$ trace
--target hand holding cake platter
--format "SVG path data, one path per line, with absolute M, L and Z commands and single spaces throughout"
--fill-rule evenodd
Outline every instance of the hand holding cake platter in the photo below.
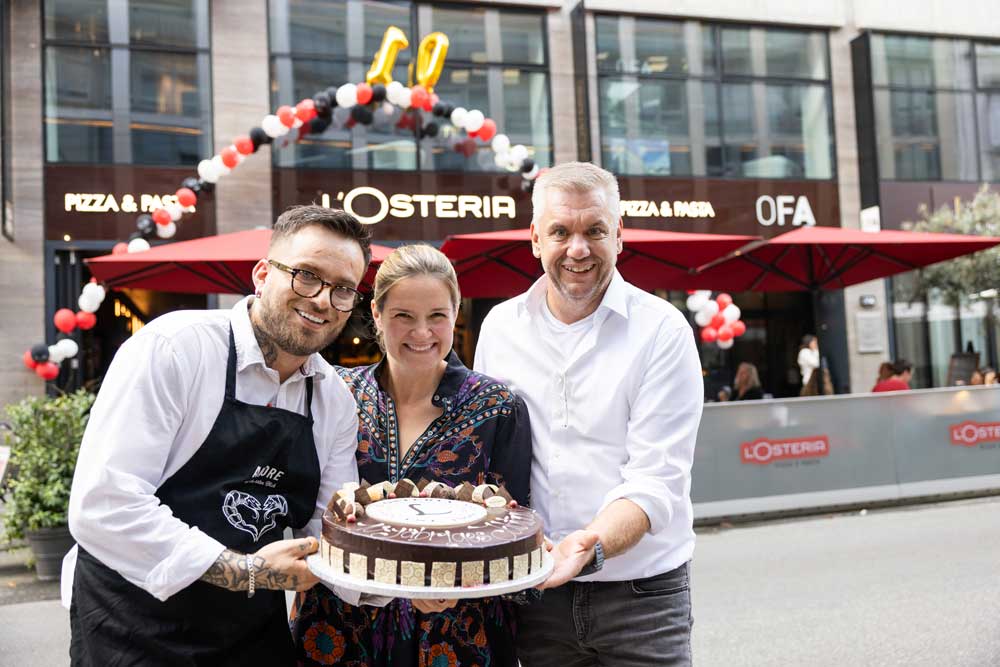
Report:
M 418 599 L 452 599 L 484 597 L 523 590 L 542 583 L 552 571 L 552 558 L 543 546 L 542 523 L 532 510 L 515 505 L 505 488 L 486 484 L 475 486 L 467 482 L 453 488 L 440 482 L 402 480 L 398 482 L 348 484 L 336 493 L 323 516 L 323 533 L 319 552 L 308 558 L 309 569 L 326 583 L 374 595 Z

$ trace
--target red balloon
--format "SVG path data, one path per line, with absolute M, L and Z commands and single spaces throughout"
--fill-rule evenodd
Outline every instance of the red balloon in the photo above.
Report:
M 233 144 L 241 155 L 249 155 L 253 153 L 254 148 L 253 143 L 249 136 L 245 135 L 240 135 L 233 139 Z
M 726 322 L 724 317 L 721 313 L 714 315 L 710 322 L 710 326 L 716 329 L 720 329 Z
M 706 343 L 712 343 L 716 341 L 718 337 L 718 333 L 717 329 L 709 326 L 702 329 L 700 335 L 701 340 Z
M 491 119 L 487 118 L 477 133 L 479 138 L 486 142 L 490 141 L 496 134 L 497 128 L 495 121 Z
M 729 305 L 733 303 L 732 297 L 727 293 L 722 293 L 717 296 L 716 300 L 719 306 L 720 311 L 725 309 Z
M 111 252 L 113 255 L 124 254 L 128 254 L 128 244 L 124 242 L 119 242 L 114 245 Z
M 231 169 L 236 167 L 239 163 L 239 155 L 235 148 L 231 146 L 225 148 L 220 151 L 220 156 L 222 161 L 225 166 Z
M 23 362 L 25 366 L 29 369 L 35 369 L 38 364 L 34 360 L 32 357 L 30 348 L 24 351 Z
M 94 313 L 83 311 L 78 311 L 75 316 L 77 326 L 82 330 L 90 330 L 96 325 L 97 319 L 96 314 Z
M 308 122 L 317 116 L 315 108 L 315 102 L 311 99 L 303 99 L 296 105 L 295 110 L 296 117 L 304 123 Z
M 279 107 L 276 114 L 282 124 L 289 128 L 293 126 L 296 118 L 296 114 L 295 109 L 287 105 Z
M 361 83 L 356 86 L 356 92 L 357 102 L 362 105 L 367 104 L 371 101 L 373 94 L 372 87 L 366 83 Z
M 738 320 L 733 322 L 729 325 L 732 330 L 734 337 L 738 337 L 743 335 L 746 331 L 746 325 L 742 320 Z
M 47 381 L 54 380 L 59 374 L 59 366 L 51 362 L 44 362 L 37 365 L 34 370 L 37 375 Z
M 429 99 L 429 95 L 424 87 L 419 85 L 411 87 L 411 106 L 419 108 L 424 108 Z
M 434 105 L 439 104 L 440 100 L 439 96 L 435 93 L 431 93 L 430 96 L 430 106 L 432 111 Z
M 63 308 L 56 311 L 53 317 L 53 321 L 56 328 L 63 333 L 70 333 L 76 326 L 76 322 L 75 313 L 71 310 L 67 308 Z
M 158 225 L 165 226 L 172 222 L 172 218 L 169 212 L 163 208 L 158 208 L 152 214 L 152 218 Z
M 184 187 L 177 190 L 175 194 L 179 204 L 184 207 L 190 207 L 195 205 L 197 200 L 196 194 L 189 188 Z
M 718 329 L 718 340 L 724 342 L 728 341 L 733 339 L 734 335 L 732 329 L 730 325 L 726 324 Z

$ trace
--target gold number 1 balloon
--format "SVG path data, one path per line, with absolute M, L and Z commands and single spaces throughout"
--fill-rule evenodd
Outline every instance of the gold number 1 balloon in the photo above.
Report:
M 449 46 L 449 39 L 443 32 L 433 32 L 422 39 L 418 48 L 414 79 L 430 93 L 438 81 L 442 71 Z
M 408 48 L 408 41 L 404 32 L 396 26 L 390 26 L 385 31 L 381 45 L 374 57 L 371 67 L 366 76 L 366 80 L 369 85 L 380 83 L 384 85 L 392 83 L 392 73 L 399 49 Z

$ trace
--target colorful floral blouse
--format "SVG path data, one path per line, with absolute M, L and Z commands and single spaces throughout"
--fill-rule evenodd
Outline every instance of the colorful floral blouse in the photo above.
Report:
M 531 452 L 530 426 L 526 406 L 505 384 L 468 370 L 453 352 L 432 402 L 445 410 L 411 446 L 405 456 L 400 456 L 395 406 L 378 381 L 379 365 L 339 370 L 359 403 L 359 426 L 357 458 L 360 477 L 372 483 L 424 478 L 456 485 L 462 482 L 503 484 L 520 504 L 528 505 Z M 301 603 L 292 627 L 300 665 L 328 665 L 396 667 L 517 666 L 514 647 L 515 620 L 512 602 L 498 598 L 459 601 L 456 606 L 443 612 L 425 615 L 415 610 L 407 599 L 396 599 L 383 608 L 349 606 L 320 584 L 300 598 Z

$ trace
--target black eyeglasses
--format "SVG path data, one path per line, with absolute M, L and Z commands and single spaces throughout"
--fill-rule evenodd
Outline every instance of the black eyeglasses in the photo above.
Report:
M 291 289 L 298 295 L 305 298 L 313 298 L 320 294 L 325 287 L 330 287 L 330 301 L 333 308 L 342 312 L 351 312 L 363 296 L 359 291 L 353 288 L 328 282 L 308 270 L 293 268 L 275 261 L 268 259 L 268 263 L 278 269 L 291 274 Z

